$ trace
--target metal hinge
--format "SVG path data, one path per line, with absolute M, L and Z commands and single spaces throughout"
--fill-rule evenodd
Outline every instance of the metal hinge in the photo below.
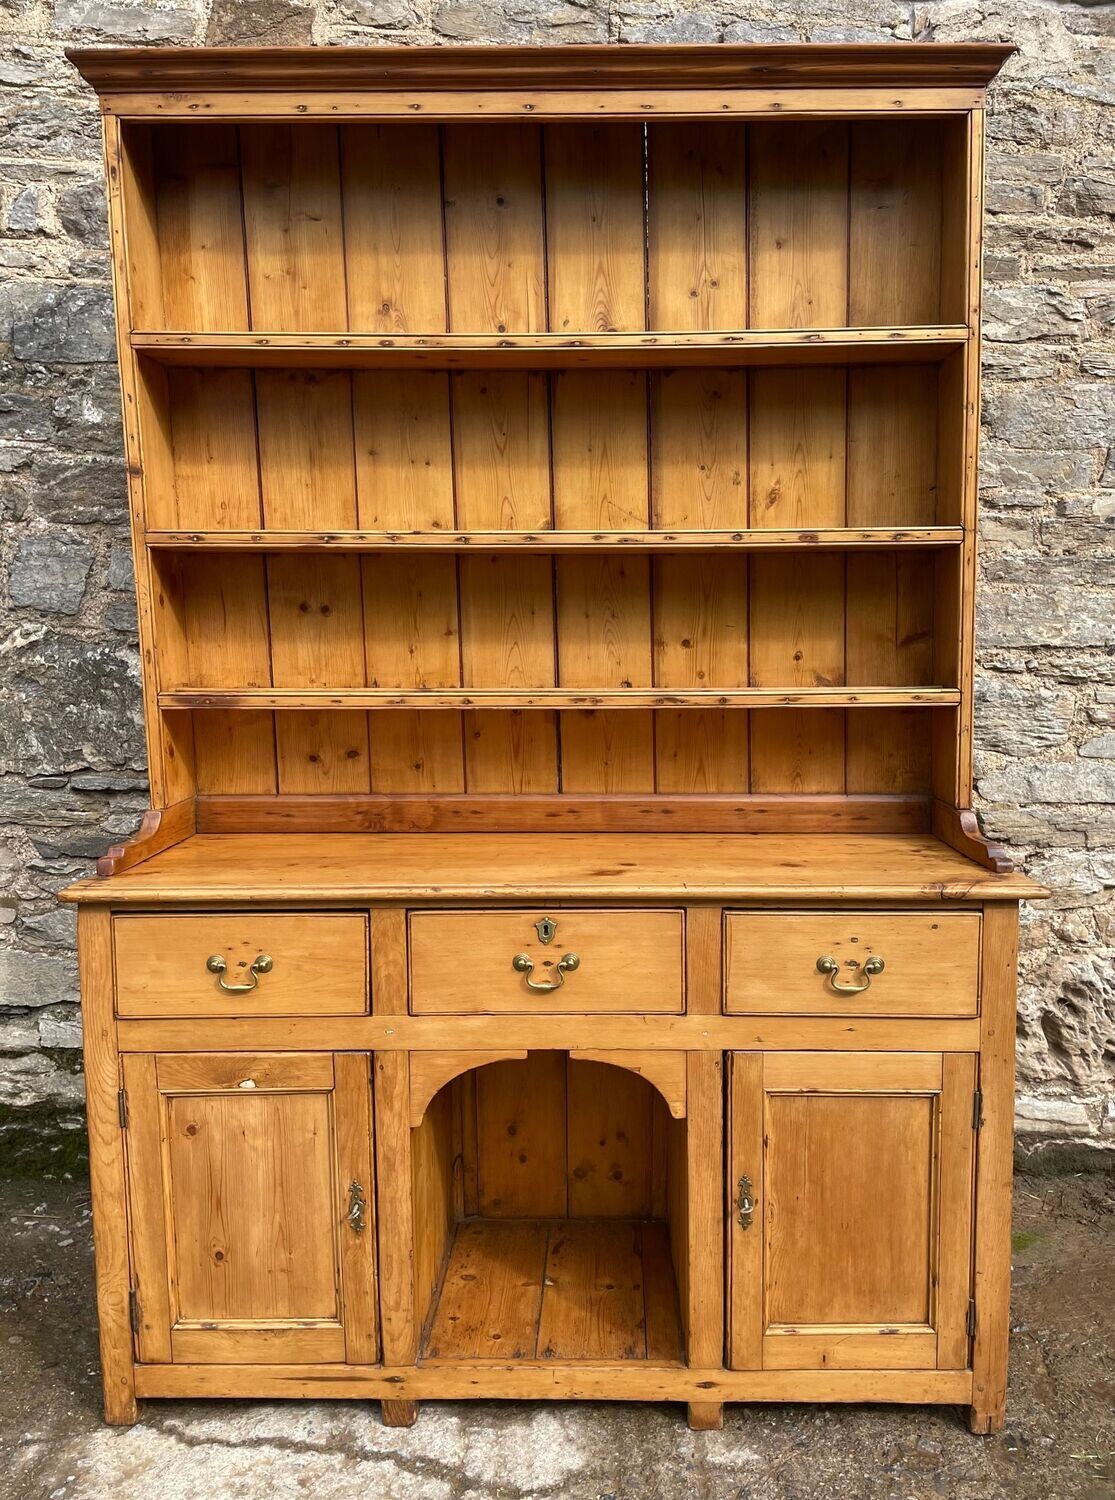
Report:
M 128 1126 L 128 1108 L 126 1091 L 122 1088 L 117 1091 L 118 1119 L 119 1125 L 121 1130 L 126 1130 Z
M 976 1333 L 976 1303 L 974 1299 L 970 1299 L 968 1304 L 967 1321 L 967 1333 L 969 1337 L 974 1337 Z
M 132 1333 L 138 1335 L 140 1328 L 140 1309 L 138 1295 L 134 1288 L 129 1290 L 129 1316 Z
M 973 1099 L 972 1127 L 976 1132 L 981 1128 L 982 1124 L 983 1098 L 982 1091 L 978 1089 L 974 1092 Z

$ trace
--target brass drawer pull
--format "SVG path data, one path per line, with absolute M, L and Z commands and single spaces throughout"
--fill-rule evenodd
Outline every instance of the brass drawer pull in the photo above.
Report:
M 840 984 L 834 976 L 839 972 L 839 965 L 832 956 L 823 956 L 817 959 L 816 968 L 818 972 L 827 976 L 829 985 L 834 992 L 844 995 L 853 995 L 862 993 L 870 988 L 872 977 L 881 973 L 886 966 L 882 957 L 870 957 L 862 966 L 864 978 L 862 983 Z
M 753 1225 L 755 1207 L 753 1196 L 753 1187 L 750 1179 L 745 1175 L 739 1179 L 736 1204 L 738 1221 L 739 1226 L 743 1229 L 748 1229 Z
M 220 989 L 229 994 L 246 994 L 256 989 L 261 975 L 271 972 L 274 963 L 270 955 L 260 954 L 249 967 L 250 982 L 239 984 L 228 984 L 222 977 L 227 970 L 227 962 L 223 956 L 217 954 L 209 957 L 206 962 L 206 967 L 209 972 L 217 976 L 217 982 Z
M 524 975 L 527 988 L 536 993 L 551 993 L 561 988 L 565 981 L 565 975 L 579 968 L 581 960 L 576 953 L 565 953 L 556 966 L 556 980 L 552 982 L 536 982 L 529 977 L 534 970 L 534 961 L 524 952 L 513 957 L 512 966 L 515 971 Z
M 349 1183 L 348 1194 L 348 1206 L 345 1219 L 352 1231 L 359 1235 L 364 1231 L 366 1223 L 366 1202 L 361 1184 L 354 1180 Z

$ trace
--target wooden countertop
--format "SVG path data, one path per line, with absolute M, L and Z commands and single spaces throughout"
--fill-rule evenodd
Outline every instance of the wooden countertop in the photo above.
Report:
M 1048 893 L 1021 872 L 997 874 L 973 862 L 930 835 L 471 833 L 447 834 L 196 834 L 116 876 L 79 881 L 63 892 L 63 900 L 143 906 L 163 903 L 222 904 L 242 900 L 324 905 L 389 900 L 420 901 L 510 899 L 724 900 L 729 902 L 906 901 L 972 902 L 1036 898 Z

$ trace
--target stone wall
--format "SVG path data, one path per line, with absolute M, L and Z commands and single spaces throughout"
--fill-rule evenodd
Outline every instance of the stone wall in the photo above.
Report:
M 990 128 L 977 776 L 985 822 L 1057 896 L 1025 913 L 1019 1053 L 1022 1139 L 1115 1144 L 1115 465 L 1115 226 L 1113 6 L 1011 0 L 903 5 L 886 0 L 684 4 L 678 0 L 204 0 L 0 0 L 0 516 L 0 860 L 0 1127 L 8 1146 L 65 1153 L 81 1101 L 72 913 L 56 907 L 53 895 L 111 841 L 132 831 L 146 802 L 134 609 L 127 537 L 97 118 L 93 100 L 61 56 L 68 43 L 763 42 L 1009 39 L 1022 47 L 994 91 Z

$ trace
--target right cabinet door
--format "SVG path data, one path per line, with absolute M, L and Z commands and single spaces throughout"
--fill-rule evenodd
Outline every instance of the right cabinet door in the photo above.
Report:
M 744 1053 L 730 1055 L 729 1164 L 730 1364 L 736 1369 L 962 1369 L 969 1364 L 968 1308 L 970 1295 L 976 1059 L 967 1053 Z

